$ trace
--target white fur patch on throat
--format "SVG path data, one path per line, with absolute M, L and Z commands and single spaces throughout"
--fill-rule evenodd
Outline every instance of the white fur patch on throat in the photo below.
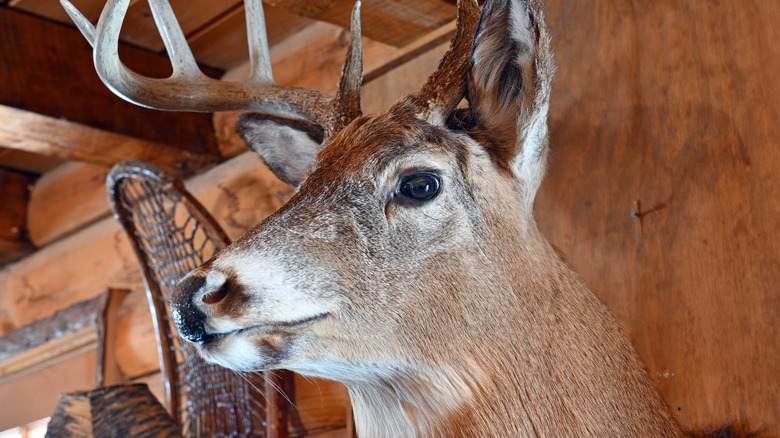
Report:
M 411 365 L 400 367 L 389 365 L 356 366 L 333 363 L 318 362 L 301 368 L 291 367 L 294 371 L 306 375 L 337 380 L 345 384 L 349 390 L 358 436 L 386 438 L 428 436 L 440 427 L 442 422 L 463 406 L 474 400 L 476 389 L 480 387 L 478 380 L 480 373 L 459 373 L 452 369 L 433 369 L 418 365 Z

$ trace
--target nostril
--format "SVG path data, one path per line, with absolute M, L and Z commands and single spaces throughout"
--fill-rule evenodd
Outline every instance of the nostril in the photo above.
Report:
M 208 293 L 204 295 L 201 299 L 203 303 L 210 304 L 215 304 L 221 301 L 227 296 L 229 287 L 229 283 L 226 281 L 220 288 L 214 291 Z
M 198 275 L 191 275 L 181 280 L 177 286 L 176 290 L 171 298 L 170 304 L 171 316 L 174 324 L 180 336 L 190 342 L 204 344 L 214 340 L 214 336 L 207 333 L 205 329 L 206 315 L 197 307 L 193 301 L 193 297 L 206 283 L 206 278 Z

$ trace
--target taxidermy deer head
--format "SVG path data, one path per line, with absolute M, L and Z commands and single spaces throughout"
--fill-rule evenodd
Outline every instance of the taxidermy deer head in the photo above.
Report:
M 439 436 L 587 436 L 666 437 L 683 436 L 629 342 L 609 313 L 538 231 L 533 214 L 534 199 L 544 175 L 548 152 L 547 118 L 554 64 L 540 0 L 487 0 L 482 12 L 472 0 L 458 0 L 458 32 L 441 64 L 418 93 L 403 97 L 386 112 L 363 117 L 359 108 L 359 87 L 362 76 L 358 6 L 352 16 L 352 41 L 337 95 L 333 98 L 317 92 L 276 86 L 272 80 L 260 0 L 247 1 L 252 73 L 245 83 L 225 83 L 201 75 L 166 2 L 150 1 L 175 69 L 171 79 L 144 78 L 126 69 L 115 56 L 119 30 L 129 0 L 111 1 L 96 29 L 69 8 L 94 47 L 98 73 L 119 95 L 142 105 L 164 109 L 208 111 L 244 109 L 277 115 L 248 114 L 239 119 L 238 129 L 251 148 L 258 152 L 278 177 L 298 190 L 286 205 L 181 281 L 170 305 L 179 331 L 209 360 L 237 370 L 250 371 L 282 368 L 342 382 L 350 389 L 358 433 L 366 437 Z M 456 109 L 465 96 L 468 106 Z

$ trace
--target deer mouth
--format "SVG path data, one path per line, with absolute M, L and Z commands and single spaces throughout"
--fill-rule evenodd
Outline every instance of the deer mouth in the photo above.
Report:
M 330 313 L 324 313 L 292 321 L 270 322 L 219 333 L 209 333 L 204 342 L 195 344 L 202 357 L 207 361 L 233 370 L 253 372 L 270 369 L 276 369 L 289 360 L 295 349 L 296 342 L 308 327 L 330 316 Z
M 227 337 L 256 337 L 280 335 L 295 330 L 307 327 L 330 316 L 327 312 L 308 317 L 290 321 L 268 322 L 261 324 L 246 327 L 230 331 L 209 333 L 209 341 L 203 344 L 209 344 Z
M 227 333 L 229 335 L 241 335 L 245 334 L 252 335 L 258 335 L 267 334 L 272 335 L 281 332 L 285 332 L 291 329 L 298 329 L 306 327 L 326 318 L 330 315 L 328 312 L 297 320 L 284 322 L 275 322 L 252 326 L 240 329 Z

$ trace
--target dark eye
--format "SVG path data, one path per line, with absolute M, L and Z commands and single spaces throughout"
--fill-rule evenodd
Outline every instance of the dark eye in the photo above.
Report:
M 404 178 L 400 185 L 400 193 L 405 197 L 417 201 L 423 201 L 430 200 L 438 194 L 441 186 L 441 180 L 439 176 L 431 173 L 415 173 Z

